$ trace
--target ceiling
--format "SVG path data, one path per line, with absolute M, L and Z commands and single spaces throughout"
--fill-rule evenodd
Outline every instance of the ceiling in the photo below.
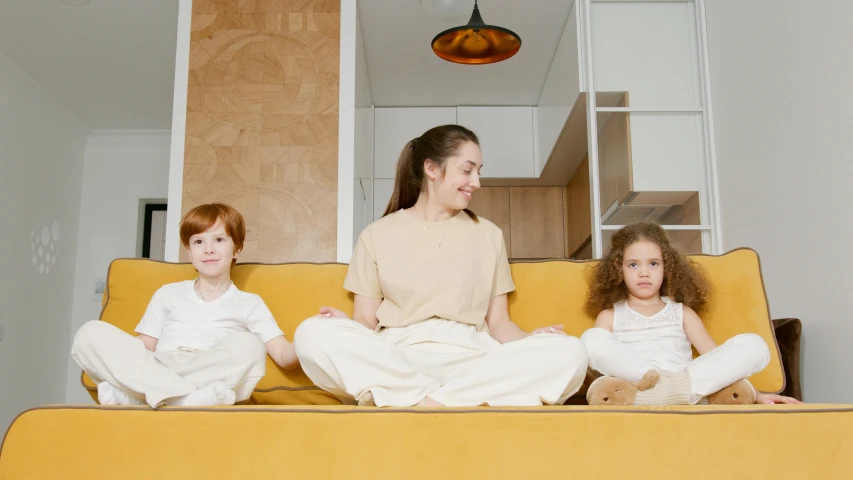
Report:
M 0 0 L 0 50 L 53 96 L 94 129 L 169 129 L 171 124 L 178 0 L 92 0 L 85 6 L 71 6 L 60 0 Z M 428 13 L 417 0 L 357 0 L 374 104 L 378 106 L 481 105 L 536 105 L 573 0 L 480 0 L 479 8 L 486 23 L 511 29 L 520 35 L 523 47 L 514 58 L 492 65 L 468 66 L 452 64 L 435 57 L 429 43 L 438 32 L 467 22 L 474 0 L 458 0 L 470 4 L 465 13 L 456 19 L 442 19 Z
M 0 0 L 0 51 L 93 129 L 169 129 L 171 124 L 178 0 L 92 0 L 85 6 L 71 6 L 60 0 Z
M 532 105 L 536 105 L 574 0 L 479 0 L 480 13 L 487 24 L 504 27 L 516 32 L 522 39 L 522 48 L 514 57 L 496 64 L 474 66 L 453 64 L 440 59 L 432 52 L 430 45 L 434 36 L 443 30 L 467 23 L 475 0 L 458 0 L 470 4 L 467 12 L 457 19 L 445 20 L 428 13 L 417 0 L 358 0 L 358 10 L 364 43 L 373 101 L 375 106 Z

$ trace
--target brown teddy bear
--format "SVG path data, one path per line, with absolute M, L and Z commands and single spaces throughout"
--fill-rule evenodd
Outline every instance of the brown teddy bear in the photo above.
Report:
M 742 379 L 706 397 L 709 403 L 713 405 L 717 404 L 722 405 L 746 405 L 755 403 L 757 396 L 757 392 L 747 380 Z
M 627 406 L 634 405 L 635 400 L 638 392 L 647 390 L 655 386 L 660 378 L 660 374 L 655 370 L 649 370 L 641 379 L 637 384 L 619 378 L 604 376 L 598 378 L 590 385 L 587 394 L 587 400 L 590 405 Z
M 635 384 L 626 380 L 604 376 L 597 379 L 590 385 L 586 397 L 589 405 L 626 406 L 635 405 L 637 394 L 652 388 L 657 384 L 660 378 L 660 373 L 655 370 L 650 370 Z M 707 397 L 707 403 L 714 405 L 740 405 L 751 404 L 755 402 L 757 393 L 747 380 L 741 380 Z

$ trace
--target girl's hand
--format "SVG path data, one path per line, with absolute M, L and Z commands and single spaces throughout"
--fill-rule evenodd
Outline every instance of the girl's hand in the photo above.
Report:
M 770 405 L 779 403 L 784 404 L 802 404 L 803 402 L 798 400 L 791 397 L 784 396 L 772 394 L 762 394 L 757 395 L 755 403 L 758 404 L 770 404 Z
M 563 325 L 552 325 L 554 326 L 542 327 L 534 330 L 527 336 L 530 336 L 547 333 L 558 334 L 566 335 L 567 334 L 563 331 L 564 327 Z
M 324 306 L 319 309 L 320 315 L 327 318 L 345 318 L 349 319 L 348 315 L 342 311 L 332 307 Z

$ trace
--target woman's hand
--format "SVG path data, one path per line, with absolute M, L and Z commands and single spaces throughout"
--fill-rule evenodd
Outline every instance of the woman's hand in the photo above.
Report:
M 547 333 L 567 335 L 564 331 L 564 325 L 554 325 L 552 326 L 543 327 L 533 330 L 535 331 L 530 332 L 529 336 Z
M 332 307 L 324 306 L 319 309 L 320 315 L 327 318 L 344 318 L 348 319 L 350 318 L 347 314 L 342 311 Z
M 503 344 L 536 335 L 543 334 L 557 334 L 566 335 L 563 325 L 554 325 L 539 328 L 529 333 L 526 332 L 520 328 L 513 322 L 509 319 L 507 296 L 506 294 L 496 296 L 492 297 L 487 313 L 486 320 L 490 335 L 499 342 Z
M 773 394 L 766 394 L 760 393 L 756 398 L 755 404 L 770 404 L 770 405 L 779 403 L 784 404 L 802 404 L 803 402 L 798 400 L 791 397 L 784 396 Z

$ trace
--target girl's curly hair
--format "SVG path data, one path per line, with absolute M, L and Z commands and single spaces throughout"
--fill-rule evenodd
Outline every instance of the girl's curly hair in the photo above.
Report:
M 610 253 L 597 265 L 590 279 L 590 289 L 585 307 L 586 313 L 595 317 L 603 310 L 613 308 L 614 304 L 629 297 L 622 275 L 622 266 L 625 249 L 632 244 L 641 241 L 649 241 L 659 246 L 663 255 L 664 275 L 660 293 L 699 312 L 703 310 L 707 303 L 710 295 L 710 286 L 700 266 L 691 260 L 686 258 L 672 246 L 664 230 L 658 225 L 646 221 L 627 226 L 619 230 L 612 236 Z

